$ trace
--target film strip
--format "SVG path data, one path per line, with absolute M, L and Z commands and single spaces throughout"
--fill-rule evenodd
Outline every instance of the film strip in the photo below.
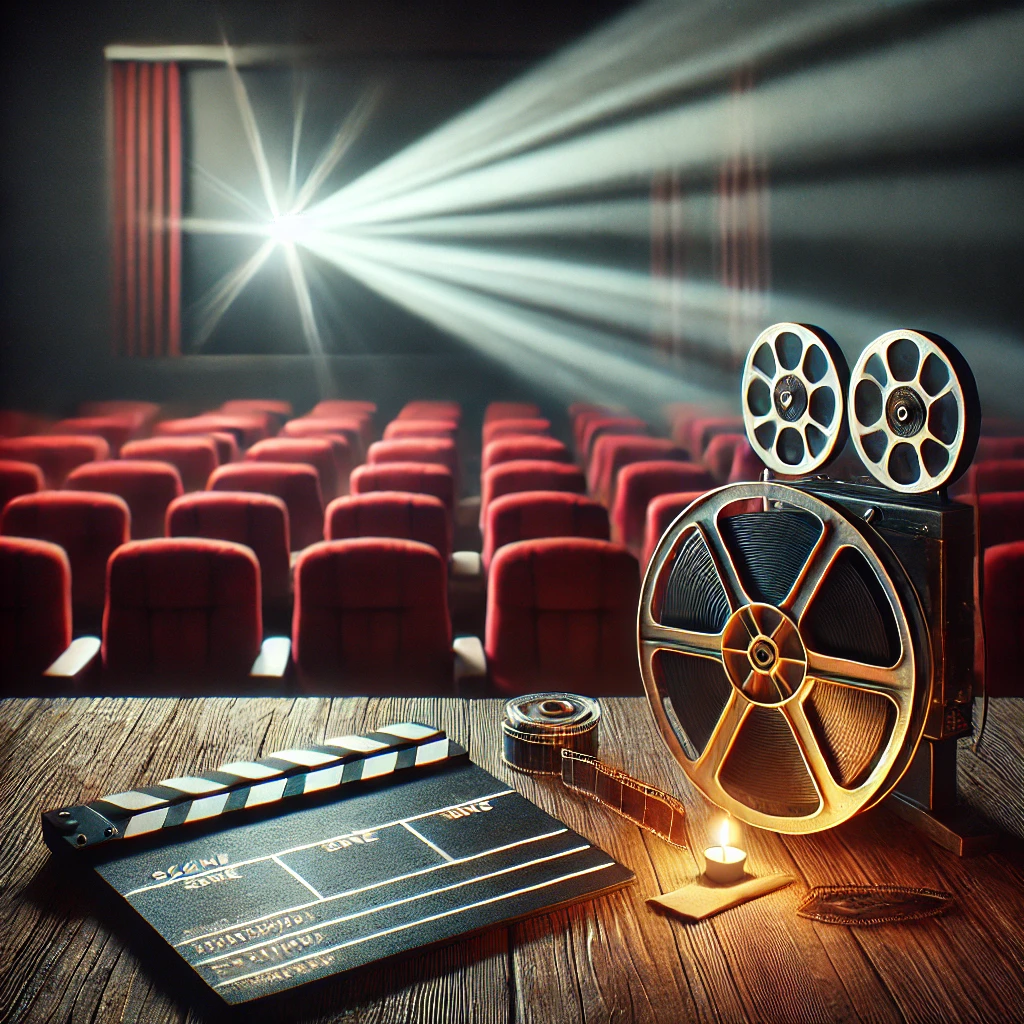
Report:
M 209 820 L 231 812 L 261 807 L 304 794 L 322 793 L 346 785 L 405 773 L 427 765 L 435 768 L 443 761 L 468 760 L 467 751 L 436 728 L 411 722 L 390 725 L 384 730 L 358 735 L 342 735 L 308 747 L 281 750 L 256 760 L 230 762 L 198 775 L 169 778 L 157 784 L 115 794 L 81 805 L 45 812 L 42 817 L 44 836 L 50 844 L 86 850 L 113 841 L 149 834 L 188 823 Z
M 668 794 L 600 761 L 596 757 L 563 748 L 561 755 L 561 778 L 566 787 L 590 797 L 641 827 L 678 847 L 687 847 L 686 818 L 685 807 L 676 799 Z
M 506 702 L 503 724 L 503 760 L 513 768 L 531 774 L 559 775 L 561 771 L 561 750 L 569 749 L 596 755 L 598 744 L 598 726 L 601 715 L 600 704 L 594 698 L 562 692 L 546 692 L 516 697 Z

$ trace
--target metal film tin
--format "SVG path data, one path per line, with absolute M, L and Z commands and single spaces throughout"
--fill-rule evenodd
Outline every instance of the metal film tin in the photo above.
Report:
M 601 711 L 598 701 L 590 697 L 562 692 L 546 692 L 516 697 L 505 702 L 503 726 L 503 760 L 512 767 L 527 773 L 561 775 L 561 750 L 567 749 L 595 756 L 598 748 L 598 727 Z

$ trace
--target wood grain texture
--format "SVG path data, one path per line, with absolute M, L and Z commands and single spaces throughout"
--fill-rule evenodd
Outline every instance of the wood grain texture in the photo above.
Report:
M 988 856 L 962 861 L 926 841 L 882 806 L 824 834 L 788 838 L 747 828 L 743 838 L 754 873 L 790 872 L 794 885 L 700 923 L 686 924 L 646 904 L 647 897 L 679 888 L 699 873 L 715 811 L 692 789 L 662 743 L 643 699 L 605 700 L 601 734 L 601 758 L 677 795 L 687 807 L 692 850 L 676 849 L 553 780 L 522 775 L 500 763 L 500 700 L 313 698 L 19 699 L 0 702 L 0 1017 L 10 1021 L 156 1022 L 205 1021 L 221 1016 L 214 1007 L 192 1003 L 155 955 L 146 952 L 45 850 L 39 828 L 40 811 L 285 748 L 412 718 L 437 725 L 469 748 L 475 761 L 633 869 L 638 882 L 614 894 L 289 995 L 287 1017 L 300 1022 L 539 1024 L 562 1022 L 780 1022 L 1015 1021 L 1024 1015 L 1024 700 L 994 701 L 981 751 L 961 750 L 961 787 L 967 799 L 1011 835 Z M 949 889 L 957 895 L 956 909 L 942 917 L 900 926 L 850 929 L 807 921 L 794 913 L 808 886 L 843 882 L 915 884 Z M 245 1007 L 245 1020 L 279 1020 L 281 1008 Z

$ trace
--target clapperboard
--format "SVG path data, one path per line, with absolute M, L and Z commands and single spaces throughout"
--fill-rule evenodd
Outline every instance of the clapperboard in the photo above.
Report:
M 182 777 L 43 814 L 43 833 L 50 847 L 94 870 L 181 956 L 203 982 L 227 1002 L 236 1004 L 608 892 L 633 881 L 630 871 L 469 760 L 467 751 L 436 728 L 405 722 L 363 735 L 340 736 L 307 748 L 282 750 L 258 760 L 230 763 L 196 776 Z

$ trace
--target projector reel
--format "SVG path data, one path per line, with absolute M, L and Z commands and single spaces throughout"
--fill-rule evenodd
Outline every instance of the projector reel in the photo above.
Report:
M 894 330 L 879 337 L 863 351 L 854 368 L 850 385 L 850 420 L 853 442 L 869 473 L 886 487 L 902 493 L 930 492 L 956 480 L 969 467 L 977 447 L 981 415 L 976 383 L 968 364 L 952 344 L 937 335 L 911 330 Z
M 782 322 L 768 328 L 758 336 L 748 353 L 744 366 L 741 388 L 743 415 L 747 437 L 754 450 L 768 468 L 783 475 L 808 475 L 825 466 L 843 450 L 847 437 L 845 402 L 849 379 L 848 365 L 836 342 L 822 329 L 806 325 Z
M 643 582 L 637 640 L 645 689 L 664 738 L 689 779 L 710 800 L 747 824 L 783 833 L 809 833 L 833 827 L 885 797 L 906 770 L 920 742 L 930 693 L 931 667 L 929 634 L 915 590 L 890 549 L 871 528 L 812 495 L 781 483 L 759 482 L 727 486 L 703 496 L 680 515 L 662 537 Z M 765 511 L 748 512 L 754 498 Z

